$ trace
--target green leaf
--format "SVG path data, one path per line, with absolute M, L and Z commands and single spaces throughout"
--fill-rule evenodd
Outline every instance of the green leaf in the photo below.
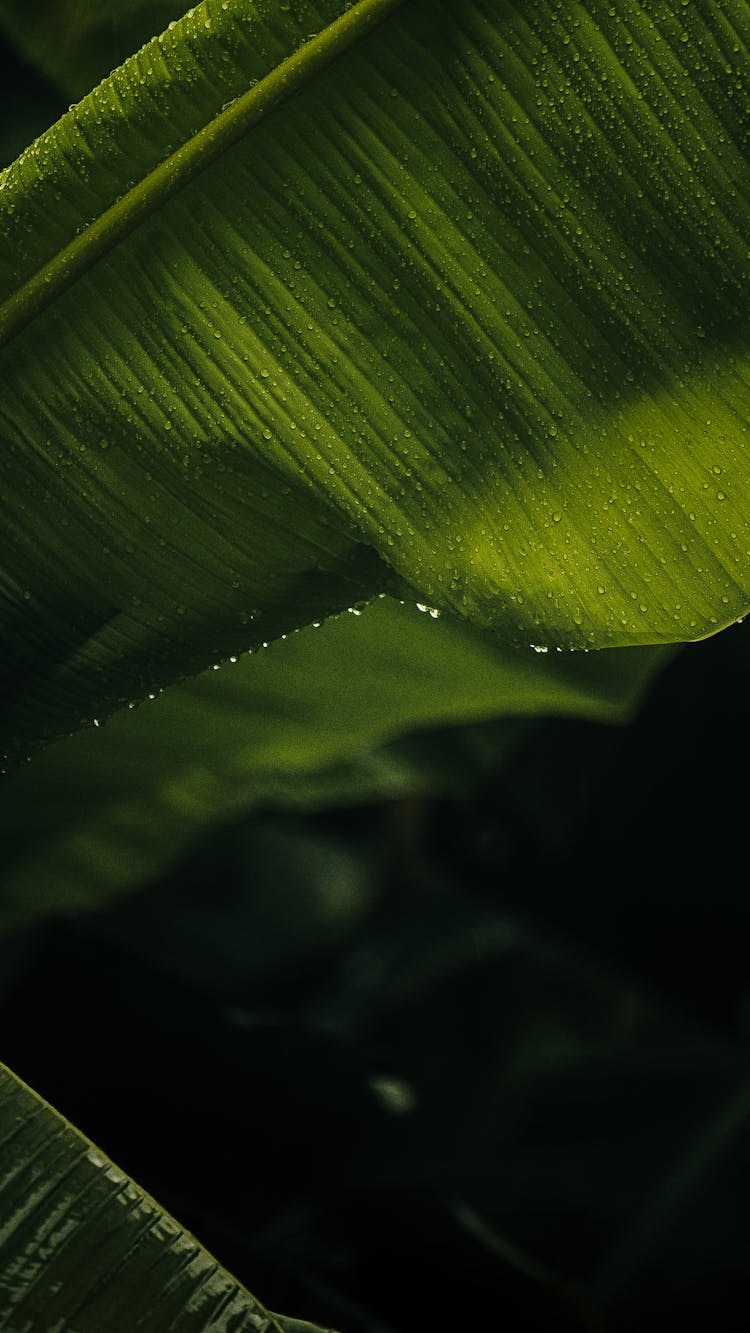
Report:
M 77 1333 L 113 1333 L 138 1327 L 146 1333 L 205 1333 L 228 1329 L 258 1333 L 276 1333 L 313 1326 L 282 1320 L 267 1311 L 186 1232 L 73 1127 L 9 1071 L 0 1066 L 0 1190 L 3 1224 L 0 1240 L 0 1322 L 7 1329 L 75 1329 Z
M 7 751 L 17 753 L 226 656 L 379 591 L 415 588 L 421 600 L 459 614 L 515 643 L 592 646 L 681 641 L 712 632 L 744 612 L 750 600 L 750 479 L 745 465 L 748 176 L 744 103 L 750 12 L 744 0 L 715 4 L 652 0 L 620 12 L 599 0 L 571 4 L 369 0 L 247 6 L 239 0 L 206 0 L 90 95 L 1 177 L 2 483 L 8 526 L 3 569 Z
M 358 615 L 345 615 L 271 645 L 265 652 L 173 688 L 132 714 L 128 709 L 99 730 L 91 729 L 48 748 L 0 786 L 0 821 L 4 827 L 0 921 L 7 926 L 50 913 L 101 905 L 111 896 L 143 883 L 182 855 L 206 831 L 259 805 L 291 805 L 347 796 L 389 794 L 402 783 L 415 784 L 414 769 L 384 748 L 388 742 L 412 729 L 558 714 L 612 721 L 624 720 L 669 651 L 656 648 L 589 654 L 548 654 L 506 649 L 453 619 L 439 619 L 389 600 L 377 600 Z M 492 735 L 496 759 L 518 740 L 518 731 Z

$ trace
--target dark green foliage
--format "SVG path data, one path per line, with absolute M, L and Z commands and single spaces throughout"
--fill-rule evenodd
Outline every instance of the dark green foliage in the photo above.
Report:
M 4 739 L 11 758 L 186 675 L 152 702 L 52 744 L 0 786 L 0 1031 L 0 1199 L 0 1329 L 5 1333 L 324 1333 L 634 1333 L 746 1333 L 750 1303 L 750 1086 L 746 957 L 750 917 L 740 859 L 746 836 L 747 626 L 677 651 L 650 646 L 559 656 L 555 644 L 680 642 L 727 623 L 748 607 L 746 313 L 748 5 L 742 0 L 569 5 L 405 0 L 402 16 L 276 106 L 258 130 L 73 283 L 43 294 L 43 313 L 2 350 Z M 261 0 L 247 9 L 256 43 L 237 40 L 236 5 L 212 0 L 55 134 L 0 196 L 5 296 L 89 220 L 132 185 L 117 152 L 144 171 L 160 162 L 166 134 L 214 123 L 248 78 L 308 50 L 313 22 L 335 22 L 344 4 Z M 76 98 L 181 10 L 160 0 L 0 0 L 1 156 L 9 161 Z M 307 394 L 325 434 L 326 457 L 298 447 Z M 269 650 L 194 676 L 214 660 L 267 639 Z M 351 603 L 354 614 L 282 639 L 285 632 Z M 55 151 L 71 154 L 66 191 L 54 186 Z M 106 168 L 103 123 L 113 131 L 116 163 Z M 172 360 L 190 319 L 190 353 Z M 385 589 L 404 602 L 359 600 Z
M 563 720 L 545 726 L 501 769 L 454 768 L 450 794 L 313 815 L 261 814 L 216 836 L 158 886 L 107 914 L 28 938 L 0 1012 L 7 1059 L 100 1142 L 266 1301 L 352 1333 L 414 1333 L 461 1324 L 539 1331 L 742 1331 L 749 1273 L 744 1238 L 750 1197 L 744 960 L 749 922 L 746 898 L 737 884 L 734 849 L 744 823 L 744 799 L 728 760 L 727 736 L 743 713 L 750 640 L 740 629 L 688 651 L 664 674 L 630 729 Z

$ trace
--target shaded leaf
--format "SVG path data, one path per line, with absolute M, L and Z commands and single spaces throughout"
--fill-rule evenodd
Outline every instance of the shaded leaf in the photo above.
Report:
M 64 108 L 60 100 L 42 79 L 38 78 L 27 64 L 16 57 L 13 51 L 5 47 L 0 38 L 0 168 L 10 162 L 37 136 L 59 117 Z
M 3 869 L 0 920 L 13 924 L 55 911 L 76 911 L 140 884 L 179 858 L 207 830 L 261 804 L 294 805 L 362 793 L 388 795 L 419 783 L 419 758 L 382 748 L 391 740 L 413 729 L 553 714 L 623 721 L 670 652 L 659 647 L 592 654 L 544 654 L 504 648 L 451 618 L 438 619 L 387 599 L 271 645 L 266 651 L 172 688 L 134 713 L 127 710 L 100 730 L 91 729 L 52 746 L 0 786 L 0 816 L 6 829 L 0 860 Z M 506 738 L 496 731 L 489 741 L 499 763 L 504 747 L 515 745 L 519 733 L 511 727 Z
M 3 177 L 3 489 L 7 509 L 5 701 L 9 752 L 105 713 L 173 678 L 377 591 L 412 586 L 424 600 L 493 628 L 509 641 L 596 646 L 692 639 L 728 623 L 747 608 L 750 493 L 746 466 L 746 123 L 742 108 L 750 14 L 743 0 L 722 7 L 651 0 L 621 16 L 599 0 L 561 11 L 546 0 L 506 5 L 371 1 L 254 7 L 206 0 L 75 108 Z
M 70 99 L 81 97 L 147 40 L 164 29 L 170 21 L 177 19 L 187 7 L 182 0 L 110 0 L 103 6 L 95 0 L 29 0 L 21 6 L 11 0 L 0 0 L 0 25 L 15 42 L 22 54 Z
M 278 1321 L 218 1265 L 205 1250 L 101 1153 L 8 1070 L 0 1067 L 0 1191 L 4 1225 L 0 1242 L 0 1321 L 8 1329 L 73 1328 L 79 1333 L 139 1329 L 161 1333 L 166 1327 L 180 1333 L 227 1329 L 277 1333 L 294 1326 Z

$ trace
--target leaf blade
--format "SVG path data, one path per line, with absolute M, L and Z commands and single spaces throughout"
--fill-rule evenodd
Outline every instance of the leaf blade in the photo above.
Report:
M 0 348 L 11 340 L 87 270 L 128 236 L 135 228 L 221 156 L 263 118 L 396 9 L 405 0 L 360 0 L 352 7 L 330 20 L 325 27 L 283 58 L 247 88 L 209 115 L 177 148 L 162 159 L 108 205 L 99 209 L 93 218 L 20 285 L 16 285 L 0 307 Z
M 221 1268 L 205 1250 L 72 1126 L 6 1068 L 0 1066 L 0 1197 L 3 1211 L 0 1316 L 8 1327 L 69 1326 L 70 1319 L 81 1332 L 134 1328 L 201 1333 L 228 1327 L 260 1333 L 283 1333 L 283 1325 Z
M 455 620 L 435 620 L 414 608 L 379 599 L 357 616 L 345 615 L 270 646 L 268 651 L 171 689 L 133 714 L 127 709 L 101 730 L 91 729 L 49 748 L 0 785 L 0 821 L 7 830 L 1 856 L 0 927 L 12 927 L 56 913 L 99 907 L 123 892 L 137 888 L 172 864 L 209 830 L 260 806 L 295 806 L 305 790 L 323 803 L 339 766 L 353 766 L 342 787 L 354 801 L 354 770 L 372 774 L 365 794 L 390 796 L 398 779 L 383 747 L 397 738 L 435 728 L 558 715 L 610 722 L 625 721 L 670 651 L 658 648 L 589 655 L 549 655 L 503 649 Z M 493 747 L 502 758 L 502 737 L 495 734 Z M 403 780 L 417 782 L 407 769 Z
M 21 688 L 49 692 L 50 640 L 68 645 L 57 698 L 37 726 L 45 735 L 110 711 L 123 699 L 106 680 L 119 671 L 137 696 L 211 660 L 248 645 L 236 623 L 243 604 L 264 607 L 266 638 L 377 591 L 413 586 L 423 599 L 493 629 L 509 641 L 591 646 L 680 641 L 716 631 L 747 609 L 750 496 L 745 458 L 746 387 L 742 356 L 718 360 L 745 337 L 742 233 L 747 199 L 746 129 L 729 98 L 717 101 L 723 18 L 702 10 L 689 20 L 707 55 L 697 72 L 684 64 L 676 5 L 640 4 L 624 28 L 595 0 L 565 16 L 566 30 L 544 0 L 529 11 L 510 4 L 502 17 L 481 0 L 460 9 L 412 0 L 166 204 L 5 350 L 5 409 L 9 427 L 51 498 L 45 511 L 31 503 L 16 463 L 7 473 L 16 560 L 6 573 L 20 638 L 15 673 Z M 124 76 L 179 111 L 169 61 L 189 60 L 188 28 L 176 25 L 159 66 L 135 62 Z M 209 50 L 197 24 L 216 19 L 230 46 L 239 32 L 239 9 L 207 4 L 195 11 L 195 52 Z M 31 611 L 50 616 L 50 604 L 65 607 L 43 644 L 20 644 Z M 42 556 L 24 530 L 43 513 L 57 535 Z M 644 141 L 662 174 L 644 190 L 636 153 Z M 87 570 L 99 547 L 106 551 L 107 598 Z M 91 127 L 104 105 L 94 97 L 67 125 Z M 747 6 L 732 4 L 734 29 L 747 36 Z M 51 424 L 61 467 L 39 445 Z M 18 746 L 33 720 L 19 701 Z M 86 216 L 85 191 L 63 220 Z M 75 394 L 59 393 L 75 367 Z M 675 121 L 675 98 L 684 93 L 683 120 Z M 168 559 L 153 537 L 168 531 Z M 28 371 L 44 355 L 47 374 Z M 127 560 L 111 548 L 130 542 Z

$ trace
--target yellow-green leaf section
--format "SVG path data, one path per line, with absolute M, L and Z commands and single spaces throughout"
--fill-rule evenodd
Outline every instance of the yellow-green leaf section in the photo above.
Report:
M 215 1261 L 202 1246 L 102 1153 L 11 1072 L 0 1065 L 0 1328 L 15 1330 L 74 1330 L 78 1333 L 166 1333 L 283 1333 L 296 1325 L 270 1313 Z
M 744 0 L 661 0 L 615 5 L 594 0 L 407 0 L 391 13 L 388 5 L 206 0 L 90 95 L 0 178 L 1 290 L 9 312 L 25 306 L 21 289 L 47 267 L 49 291 L 0 353 L 3 505 L 6 516 L 2 587 L 9 748 L 74 726 L 189 671 L 380 590 L 403 587 L 516 643 L 580 647 L 688 640 L 712 632 L 744 612 L 750 602 L 747 341 L 748 234 L 747 93 L 750 11 Z M 103 223 L 145 197 L 150 201 L 105 251 L 87 250 Z M 263 103 L 263 115 L 221 138 L 248 96 Z M 262 100 L 283 69 L 299 71 L 281 97 Z M 181 174 L 172 193 L 157 187 L 178 162 Z M 208 140 L 219 146 L 207 166 L 200 152 Z M 64 269 L 71 252 L 92 262 Z

